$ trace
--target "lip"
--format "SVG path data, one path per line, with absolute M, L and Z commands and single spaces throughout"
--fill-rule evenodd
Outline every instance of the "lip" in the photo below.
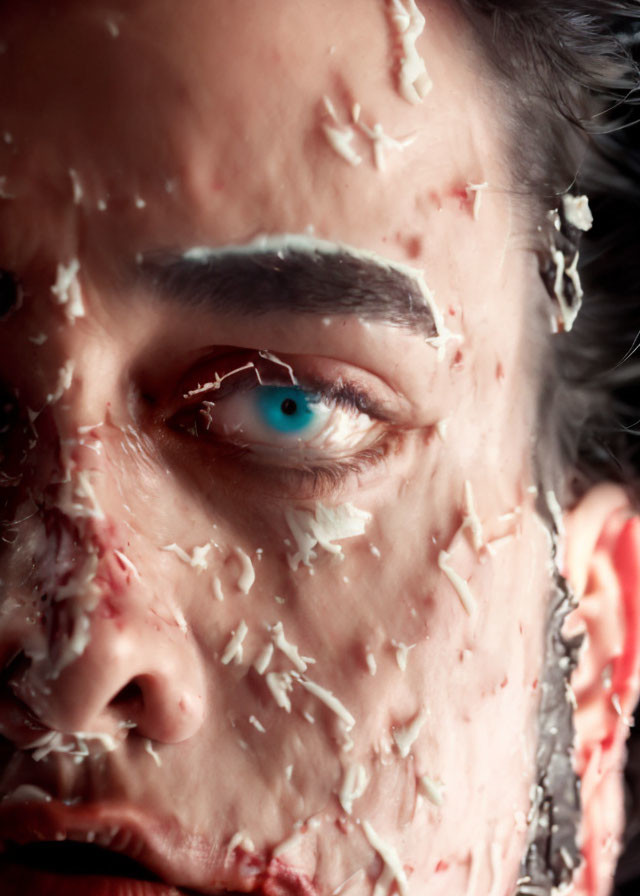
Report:
M 9 798 L 0 804 L 0 854 L 0 889 L 4 896 L 90 896 L 177 896 L 182 893 L 222 896 L 262 891 L 265 877 L 271 877 L 264 857 L 237 849 L 230 856 L 223 850 L 217 853 L 208 839 L 183 830 L 175 819 L 161 819 L 128 804 L 111 802 L 69 806 L 57 801 L 13 801 Z M 31 870 L 11 860 L 11 847 L 54 841 L 91 843 L 132 859 L 150 873 L 157 881 L 105 876 Z

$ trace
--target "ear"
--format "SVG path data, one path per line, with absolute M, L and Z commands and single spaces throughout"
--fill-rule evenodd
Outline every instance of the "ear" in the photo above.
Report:
M 584 632 L 585 640 L 579 663 L 571 682 L 577 705 L 575 714 L 576 734 L 575 765 L 581 780 L 582 823 L 581 844 L 584 859 L 573 893 L 577 896 L 606 896 L 610 894 L 624 823 L 623 772 L 626 756 L 625 743 L 640 688 L 640 519 L 633 515 L 625 492 L 617 486 L 603 485 L 592 489 L 566 517 L 565 564 L 564 573 L 580 602 L 567 621 L 569 633 Z

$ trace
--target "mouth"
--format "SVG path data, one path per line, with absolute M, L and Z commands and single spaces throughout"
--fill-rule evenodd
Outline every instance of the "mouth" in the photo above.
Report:
M 205 858 L 210 851 L 170 823 L 162 823 L 129 806 L 119 807 L 100 805 L 70 807 L 54 801 L 45 803 L 3 804 L 0 808 L 0 893 L 4 896 L 233 896 L 261 892 L 261 874 L 265 864 L 256 857 L 236 857 L 230 864 Z

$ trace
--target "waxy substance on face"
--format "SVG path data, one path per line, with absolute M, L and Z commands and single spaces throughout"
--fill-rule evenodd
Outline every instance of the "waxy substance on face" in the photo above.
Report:
M 476 102 L 478 59 L 469 34 L 445 4 L 388 3 L 214 3 L 192 0 L 178 9 L 139 0 L 123 11 L 66 3 L 50 22 L 13 9 L 4 20 L 7 53 L 0 55 L 0 111 L 14 141 L 0 149 L 0 166 L 13 199 L 0 205 L 4 268 L 16 272 L 25 300 L 0 326 L 2 380 L 13 403 L 5 434 L 6 531 L 17 539 L 3 552 L 0 645 L 11 681 L 12 714 L 4 720 L 0 788 L 13 806 L 22 786 L 42 788 L 47 831 L 95 838 L 114 850 L 121 832 L 159 876 L 194 891 L 371 895 L 471 893 L 515 886 L 527 845 L 526 817 L 536 776 L 537 721 L 546 607 L 555 578 L 549 542 L 536 510 L 529 452 L 537 407 L 524 357 L 536 322 L 528 301 L 537 260 L 512 243 L 502 132 L 492 104 Z M 357 138 L 385 165 L 344 164 Z M 322 96 L 335 135 L 317 115 Z M 19 57 L 23 78 L 3 78 Z M 381 155 L 395 134 L 403 150 Z M 327 412 L 327 428 L 305 429 Z M 43 112 L 34 132 L 34 96 Z M 0 804 L 0 834 L 10 825 Z

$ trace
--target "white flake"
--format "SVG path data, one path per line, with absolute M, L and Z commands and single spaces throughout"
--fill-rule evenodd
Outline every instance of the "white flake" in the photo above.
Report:
M 399 40 L 403 54 L 400 61 L 399 80 L 399 90 L 404 99 L 411 104 L 420 104 L 432 87 L 432 82 L 427 72 L 425 64 L 416 47 L 416 42 L 424 30 L 425 19 L 414 0 L 408 0 L 408 10 L 400 0 L 391 0 L 390 16 Z
M 71 386 L 75 368 L 75 362 L 70 359 L 58 371 L 58 376 L 55 390 L 51 393 L 47 394 L 45 401 L 47 405 L 56 404 L 63 395 Z
M 52 802 L 52 796 L 40 787 L 29 784 L 22 784 L 9 793 L 2 797 L 2 802 Z
M 134 576 L 140 582 L 141 577 L 136 567 L 130 559 L 122 552 L 116 549 L 114 549 L 113 553 L 120 562 L 122 567 L 128 569 Z
M 90 471 L 86 470 L 79 470 L 76 476 L 77 480 L 75 488 L 75 497 L 86 503 L 82 503 L 72 502 L 71 509 L 76 517 L 97 519 L 101 520 L 105 518 L 104 512 L 100 505 L 91 482 Z
M 365 134 L 372 143 L 374 156 L 374 162 L 377 169 L 381 171 L 386 170 L 386 150 L 397 150 L 402 151 L 408 146 L 412 144 L 416 138 L 415 134 L 405 138 L 399 139 L 393 138 L 386 134 L 382 126 L 379 122 L 375 123 L 372 128 L 357 120 L 354 115 L 354 121 L 356 121 L 360 130 Z
M 248 628 L 244 620 L 241 621 L 233 634 L 226 647 L 221 658 L 222 664 L 227 665 L 233 660 L 237 663 L 242 662 L 243 654 L 243 650 L 242 645 L 248 631 Z
M 238 587 L 245 595 L 248 594 L 255 581 L 255 571 L 251 560 L 244 550 L 235 546 L 235 552 L 241 564 L 241 572 L 237 583 Z
M 113 38 L 117 38 L 120 33 L 117 23 L 110 19 L 105 21 L 106 27 L 110 34 Z
M 377 665 L 375 657 L 370 651 L 367 651 L 365 655 L 365 659 L 368 670 L 370 675 L 375 676 L 377 671 Z
M 584 195 L 577 195 L 565 194 L 562 198 L 564 216 L 568 223 L 574 227 L 582 231 L 586 231 L 590 230 L 593 224 L 593 216 L 589 206 L 588 196 Z
M 384 868 L 377 882 L 373 892 L 373 896 L 387 896 L 394 882 L 397 887 L 399 896 L 408 896 L 408 883 L 406 875 L 395 848 L 383 841 L 375 831 L 369 822 L 365 820 L 362 824 L 364 834 L 371 847 L 375 850 L 384 862 Z
M 285 518 L 296 543 L 297 551 L 287 556 L 291 569 L 296 570 L 301 563 L 309 567 L 318 555 L 314 549 L 317 545 L 329 553 L 343 558 L 342 545 L 334 543 L 338 539 L 349 538 L 364 534 L 367 522 L 371 519 L 371 514 L 361 510 L 348 503 L 332 508 L 317 502 L 314 512 L 289 508 L 285 512 Z
M 200 572 L 208 568 L 208 563 L 206 558 L 211 548 L 211 542 L 201 546 L 195 546 L 190 554 L 177 544 L 173 543 L 172 544 L 161 546 L 160 550 L 173 553 L 183 562 Z
M 395 650 L 395 655 L 397 666 L 402 672 L 406 671 L 409 651 L 415 647 L 415 644 L 411 645 L 407 645 L 403 642 L 398 642 L 392 639 L 391 643 Z
M 438 807 L 442 806 L 444 799 L 444 785 L 440 782 L 432 779 L 426 775 L 422 775 L 419 779 L 418 783 L 420 792 L 424 794 L 427 798 L 431 802 Z
M 81 289 L 78 278 L 80 267 L 78 259 L 74 258 L 67 265 L 59 263 L 57 267 L 56 283 L 51 287 L 51 291 L 54 295 L 58 304 L 63 306 L 68 319 L 72 324 L 76 318 L 84 316 L 85 312 Z
M 249 722 L 261 733 L 265 733 L 266 730 L 260 721 L 253 715 L 249 716 Z
M 102 748 L 103 752 L 112 752 L 119 746 L 119 742 L 111 735 L 103 733 L 78 731 L 71 734 L 64 734 L 58 731 L 49 731 L 28 745 L 24 749 L 33 750 L 32 757 L 34 761 L 38 762 L 54 753 L 65 753 L 77 758 L 83 758 L 90 755 L 88 742 L 97 741 Z
M 324 705 L 338 716 L 349 730 L 355 725 L 355 720 L 353 716 L 335 696 L 327 689 L 308 679 L 303 677 L 297 673 L 293 673 L 293 678 L 301 684 L 303 688 L 320 700 Z
M 477 606 L 476 601 L 470 589 L 468 584 L 449 564 L 450 554 L 443 550 L 439 552 L 438 561 L 438 566 L 447 577 L 456 591 L 464 609 L 468 615 L 474 615 Z
M 70 181 L 71 180 L 73 200 L 74 204 L 80 204 L 84 196 L 83 188 L 76 170 L 70 167 L 69 172 Z
M 420 732 L 426 721 L 426 717 L 421 711 L 409 724 L 401 728 L 393 729 L 392 734 L 400 755 L 403 759 L 407 757 Z
M 304 658 L 300 656 L 298 647 L 287 640 L 284 634 L 283 626 L 281 622 L 277 622 L 274 626 L 268 626 L 274 646 L 282 652 L 287 657 L 298 672 L 305 672 L 308 667 L 307 663 Z
M 347 767 L 339 794 L 339 801 L 343 809 L 347 814 L 351 814 L 353 806 L 353 802 L 364 794 L 369 782 L 365 768 L 360 764 L 352 764 Z
M 254 363 L 250 361 L 220 376 L 217 372 L 214 372 L 214 379 L 184 393 L 183 398 L 187 399 L 212 391 L 219 390 L 223 381 L 245 370 L 252 369 L 255 373 L 258 382 L 262 384 L 259 372 Z M 209 250 L 202 250 L 195 248 L 184 254 L 183 258 L 194 261 L 207 261 L 201 254 Z
M 147 738 L 145 741 L 144 747 L 145 751 L 149 754 L 154 761 L 157 766 L 161 768 L 162 762 L 161 757 L 154 748 L 151 740 Z
M 438 421 L 435 425 L 436 431 L 438 436 L 443 443 L 446 441 L 446 436 L 451 417 L 449 416 Z
M 479 217 L 482 199 L 482 193 L 488 188 L 489 184 L 486 181 L 478 184 L 468 184 L 466 188 L 467 193 L 474 193 L 473 218 L 477 221 Z
M 340 124 L 337 117 L 334 106 L 326 95 L 323 99 L 324 106 L 333 123 L 325 122 L 321 122 L 321 128 L 326 139 L 329 144 L 336 153 L 352 166 L 357 166 L 362 162 L 362 158 L 357 152 L 351 144 L 356 134 L 355 130 L 348 124 Z
M 46 333 L 41 332 L 33 336 L 29 336 L 29 341 L 38 346 L 42 345 L 47 341 L 48 337 Z
M 293 687 L 293 683 L 291 675 L 287 672 L 282 673 L 271 672 L 266 674 L 265 681 L 277 705 L 289 713 L 291 712 L 291 703 L 288 695 Z
M 474 502 L 472 486 L 469 480 L 465 480 L 464 487 L 464 515 L 462 525 L 463 528 L 469 529 L 474 550 L 479 553 L 485 544 L 482 524 L 476 512 Z
M 272 643 L 268 643 L 263 649 L 254 662 L 254 668 L 260 675 L 264 675 L 268 667 L 274 652 L 274 647 Z
M 214 576 L 213 581 L 213 591 L 215 596 L 218 601 L 222 602 L 224 599 L 224 595 L 222 589 L 220 578 L 218 576 Z
M 276 355 L 272 352 L 267 350 L 259 350 L 258 355 L 274 364 L 283 367 L 287 370 L 292 385 L 297 385 L 298 382 L 296 378 L 291 365 L 284 361 L 283 361 Z

